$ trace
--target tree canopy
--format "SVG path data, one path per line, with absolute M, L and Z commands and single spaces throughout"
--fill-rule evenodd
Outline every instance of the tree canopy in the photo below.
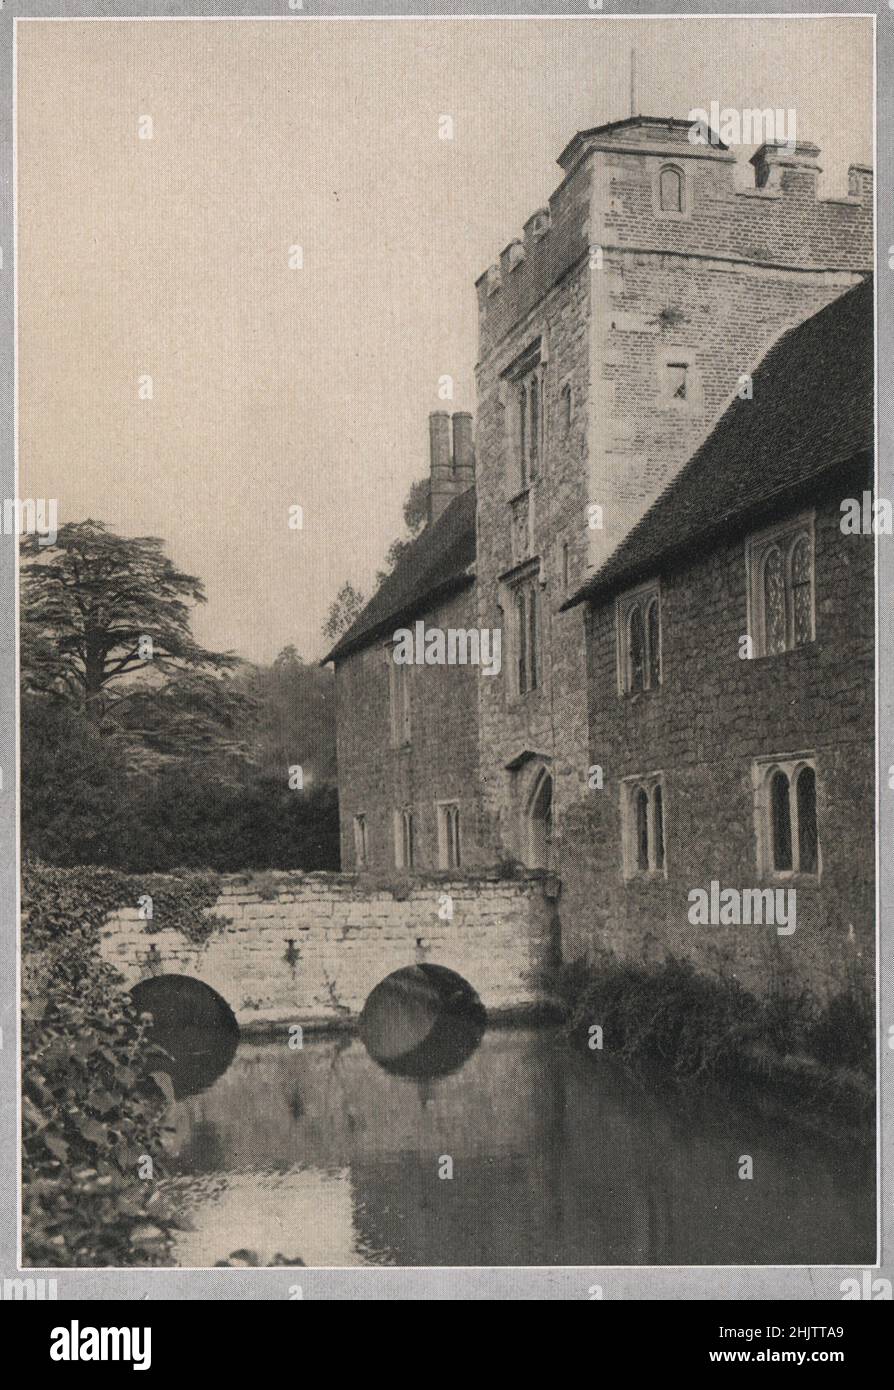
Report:
M 40 546 L 35 535 L 23 537 L 21 581 L 21 657 L 23 693 L 48 697 L 83 713 L 94 728 L 122 736 L 137 756 L 162 758 L 214 750 L 244 757 L 247 750 L 235 731 L 246 713 L 244 696 L 227 675 L 241 663 L 234 654 L 209 650 L 197 643 L 191 631 L 192 611 L 206 599 L 201 580 L 178 569 L 164 553 L 161 540 L 151 537 L 125 538 L 114 533 L 99 520 L 63 524 L 52 546 Z

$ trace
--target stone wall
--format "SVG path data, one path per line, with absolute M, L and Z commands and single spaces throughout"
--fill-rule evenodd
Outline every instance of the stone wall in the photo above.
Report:
M 586 797 L 588 753 L 584 628 L 580 611 L 559 612 L 562 603 L 607 557 L 704 439 L 740 386 L 781 334 L 847 291 L 873 263 L 871 170 L 852 168 L 849 196 L 831 201 L 816 197 L 816 150 L 801 145 L 788 165 L 770 150 L 766 182 L 758 189 L 754 172 L 726 151 L 692 146 L 686 130 L 647 123 L 573 141 L 560 159 L 566 177 L 550 199 L 548 214 L 535 216 L 478 283 L 480 352 L 477 372 L 478 620 L 480 627 L 503 626 L 504 675 L 478 685 L 483 818 L 504 853 L 524 858 L 526 799 L 545 765 L 553 775 L 553 864 L 564 875 L 565 812 Z M 523 493 L 516 493 L 511 401 L 513 365 L 538 350 L 543 374 L 543 443 L 539 475 Z M 542 603 L 540 688 L 519 697 L 512 687 L 511 585 L 526 564 L 538 568 Z M 656 206 L 656 177 L 668 161 L 686 173 L 685 215 L 668 219 Z M 685 402 L 668 394 L 666 364 L 686 362 L 690 381 Z M 601 525 L 591 525 L 590 504 L 602 508 Z
M 592 790 L 566 814 L 561 906 L 563 954 L 570 959 L 604 947 L 637 961 L 659 961 L 669 953 L 689 958 L 703 972 L 732 976 L 761 996 L 771 989 L 809 989 L 822 1000 L 860 976 L 871 987 L 875 955 L 873 538 L 840 534 L 840 500 L 860 496 L 869 479 L 856 475 L 837 479 L 837 490 L 815 505 L 815 642 L 769 659 L 741 660 L 738 640 L 747 631 L 745 539 L 734 537 L 675 572 L 661 575 L 662 682 L 658 689 L 631 697 L 618 694 L 615 602 L 601 603 L 590 614 L 588 698 L 592 730 L 591 760 L 603 768 L 603 788 Z M 738 890 L 769 886 L 757 876 L 752 763 L 755 758 L 806 752 L 815 754 L 821 875 L 788 884 L 797 890 L 797 926 L 791 937 L 760 926 L 696 926 L 688 923 L 688 893 L 713 881 Z M 620 785 L 624 777 L 663 772 L 666 874 L 624 879 Z
M 275 897 L 264 897 L 242 876 L 225 876 L 219 901 L 208 911 L 223 919 L 204 943 L 194 946 L 178 931 L 142 919 L 137 909 L 123 909 L 109 918 L 100 936 L 103 957 L 123 973 L 129 986 L 152 974 L 185 974 L 203 980 L 225 998 L 242 1024 L 303 1023 L 357 1016 L 372 988 L 391 972 L 415 963 L 439 964 L 457 972 L 476 990 L 488 1011 L 511 1009 L 536 1002 L 539 993 L 532 977 L 556 946 L 558 934 L 554 904 L 545 896 L 542 876 L 507 881 L 491 874 L 457 880 L 441 875 L 395 881 L 387 888 L 348 874 L 290 872 L 275 875 Z
M 342 868 L 355 869 L 353 821 L 358 813 L 366 816 L 368 865 L 375 870 L 395 867 L 394 813 L 406 807 L 414 812 L 415 867 L 426 870 L 439 868 L 437 801 L 454 800 L 459 803 L 462 863 L 470 868 L 496 862 L 496 853 L 489 848 L 487 831 L 480 823 L 480 802 L 476 686 L 479 679 L 492 680 L 500 677 L 482 677 L 473 665 L 404 666 L 410 689 L 410 741 L 404 746 L 394 746 L 391 735 L 388 660 L 383 642 L 377 641 L 339 661 L 336 666 L 337 746 Z M 412 626 L 418 617 L 428 627 L 470 629 L 477 624 L 474 593 L 470 588 L 396 626 Z
M 560 614 L 557 608 L 584 577 L 587 554 L 586 528 L 591 278 L 588 268 L 579 266 L 538 304 L 519 332 L 511 332 L 479 367 L 477 430 L 478 468 L 478 624 L 503 629 L 503 671 L 499 678 L 478 682 L 483 811 L 504 852 L 523 861 L 526 853 L 524 821 L 527 800 L 543 766 L 549 766 L 553 779 L 553 804 L 559 818 L 563 802 L 578 797 L 583 786 L 587 743 L 583 622 L 579 610 Z M 539 340 L 544 374 L 543 409 L 544 458 L 540 474 L 526 491 L 514 497 L 513 471 L 507 430 L 512 408 L 507 403 L 503 374 L 522 351 Z M 511 628 L 511 574 L 530 562 L 539 563 L 541 679 L 537 688 L 522 696 L 514 690 L 514 635 Z M 569 587 L 563 585 L 563 546 L 568 543 Z M 571 401 L 561 394 L 567 385 Z

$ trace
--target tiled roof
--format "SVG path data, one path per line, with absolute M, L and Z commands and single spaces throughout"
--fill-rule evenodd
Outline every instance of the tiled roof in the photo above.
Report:
M 655 573 L 663 562 L 717 539 L 756 514 L 796 494 L 813 480 L 872 448 L 874 433 L 874 330 L 872 278 L 868 278 L 807 320 L 785 333 L 763 358 L 753 377 L 753 400 L 736 399 L 726 410 L 710 435 L 593 577 L 562 605 L 564 609 Z
M 476 493 L 473 487 L 450 502 L 436 522 L 426 527 L 412 543 L 354 622 L 324 659 L 323 663 L 339 659 L 383 635 L 398 622 L 409 618 L 429 605 L 434 600 L 457 590 L 472 582 L 476 547 Z

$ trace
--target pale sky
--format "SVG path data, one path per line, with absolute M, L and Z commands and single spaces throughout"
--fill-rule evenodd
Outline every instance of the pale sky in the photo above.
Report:
M 401 507 L 410 481 L 427 473 L 427 416 L 432 409 L 475 409 L 476 279 L 560 182 L 556 157 L 575 131 L 629 115 L 629 52 L 637 48 L 638 108 L 643 114 L 684 117 L 696 106 L 795 108 L 798 138 L 821 146 L 822 192 L 845 193 L 848 163 L 872 163 L 872 32 L 869 20 L 619 20 L 594 19 L 229 22 L 18 22 L 19 496 L 58 498 L 61 521 L 97 517 L 122 534 L 161 535 L 173 560 L 205 581 L 209 601 L 194 623 L 200 641 L 265 661 L 291 642 L 309 659 L 323 654 L 320 626 L 338 586 L 348 578 L 367 592 L 389 542 L 402 532 Z M 439 377 L 455 378 L 453 402 L 438 399 Z M 438 139 L 439 116 L 453 116 L 454 140 Z M 138 377 L 153 377 L 153 400 L 138 400 Z M 288 528 L 289 507 L 304 508 L 304 530 Z M 288 269 L 289 247 L 303 246 L 303 270 Z M 153 139 L 138 139 L 139 120 L 152 116 Z

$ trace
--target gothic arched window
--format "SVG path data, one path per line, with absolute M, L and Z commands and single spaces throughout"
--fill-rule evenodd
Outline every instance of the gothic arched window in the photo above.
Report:
M 748 538 L 746 545 L 749 579 L 749 595 L 750 629 L 754 644 L 753 655 L 759 657 L 774 656 L 806 645 L 814 641 L 814 558 L 812 514 L 807 514 Z
M 790 785 L 788 776 L 781 769 L 772 774 L 770 786 L 770 814 L 772 838 L 772 868 L 778 872 L 791 870 L 792 866 L 791 812 L 789 799 Z
M 766 655 L 774 655 L 785 650 L 786 644 L 786 616 L 785 589 L 782 557 L 779 549 L 775 547 L 768 552 L 764 562 L 763 591 L 764 613 L 765 649 Z
M 636 693 L 648 690 L 657 690 L 661 683 L 661 618 L 659 588 L 656 582 L 621 596 L 617 602 L 617 617 L 619 672 L 619 687 L 623 693 Z
M 805 754 L 785 759 L 770 757 L 758 759 L 754 765 L 755 786 L 758 791 L 756 806 L 759 871 L 763 874 L 819 876 L 821 858 L 818 823 L 817 778 L 814 756 Z
M 798 870 L 803 873 L 815 873 L 817 869 L 818 855 L 818 842 L 816 804 L 816 782 L 815 773 L 812 767 L 806 766 L 797 774 L 796 795 L 798 830 Z
M 665 871 L 665 837 L 663 783 L 663 774 L 659 772 L 625 779 L 622 785 L 622 805 L 623 864 L 625 877 L 631 878 L 643 875 L 663 875 Z

